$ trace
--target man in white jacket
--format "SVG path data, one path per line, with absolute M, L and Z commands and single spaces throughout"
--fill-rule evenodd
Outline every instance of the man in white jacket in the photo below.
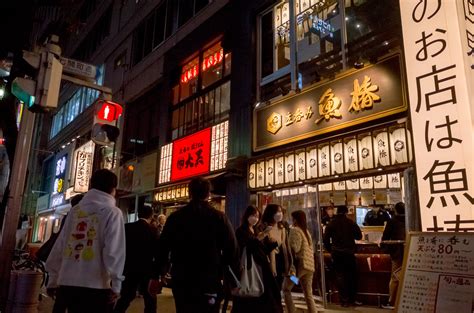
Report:
M 79 203 L 69 213 L 63 230 L 60 234 L 46 262 L 46 269 L 49 274 L 48 293 L 54 296 L 67 307 L 69 313 L 103 313 L 112 312 L 113 305 L 121 289 L 121 283 L 124 278 L 122 274 L 125 260 L 125 232 L 122 212 L 116 207 L 115 194 L 117 183 L 117 176 L 109 170 L 102 169 L 95 172 L 91 179 L 90 189 Z

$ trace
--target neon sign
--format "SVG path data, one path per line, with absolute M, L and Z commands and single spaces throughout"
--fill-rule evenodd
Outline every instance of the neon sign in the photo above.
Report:
M 215 66 L 223 62 L 224 57 L 224 53 L 223 49 L 220 49 L 220 50 L 210 55 L 203 59 L 201 66 L 201 70 L 204 72 Z M 195 65 L 184 71 L 183 72 L 181 76 L 181 83 L 186 83 L 193 79 L 197 77 L 199 73 L 199 65 Z

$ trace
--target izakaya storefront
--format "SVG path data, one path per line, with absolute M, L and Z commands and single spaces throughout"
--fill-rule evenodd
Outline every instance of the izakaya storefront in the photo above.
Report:
M 173 210 L 185 205 L 188 201 L 189 194 L 187 185 L 192 177 L 201 176 L 209 178 L 213 186 L 211 197 L 211 201 L 216 208 L 222 211 L 225 209 L 225 185 L 221 181 L 226 166 L 228 151 L 228 134 L 229 122 L 226 121 L 217 125 L 206 128 L 193 134 L 174 141 L 171 143 L 162 147 L 161 152 L 159 179 L 159 186 L 155 194 L 155 201 L 158 203 L 162 213 L 169 215 Z
M 364 236 L 358 243 L 357 258 L 359 277 L 358 298 L 367 304 L 378 304 L 387 300 L 390 275 L 390 256 L 382 252 L 379 247 L 384 225 L 373 225 L 365 219 L 367 214 L 390 214 L 397 202 L 403 201 L 405 190 L 411 187 L 405 185 L 403 172 L 409 167 L 412 160 L 411 134 L 406 117 L 407 103 L 405 96 L 403 71 L 399 54 L 382 60 L 376 64 L 341 76 L 332 81 L 312 86 L 298 94 L 280 99 L 254 112 L 253 129 L 253 145 L 254 155 L 248 167 L 248 186 L 251 191 L 254 204 L 263 210 L 268 203 L 278 203 L 287 211 L 286 219 L 291 222 L 291 213 L 296 210 L 305 210 L 316 246 L 315 252 L 319 270 L 315 276 L 314 287 L 321 301 L 338 301 L 333 270 L 329 270 L 330 255 L 322 249 L 323 218 L 326 214 L 325 207 L 347 205 L 349 209 L 348 216 L 361 226 Z

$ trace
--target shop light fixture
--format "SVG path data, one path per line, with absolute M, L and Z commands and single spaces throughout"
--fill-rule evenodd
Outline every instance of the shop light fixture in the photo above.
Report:
M 382 168 L 378 168 L 378 171 L 382 171 L 383 169 Z
M 64 145 L 62 145 L 61 148 L 63 149 L 67 146 Z
M 362 26 L 360 24 L 356 24 L 356 28 L 360 28 Z

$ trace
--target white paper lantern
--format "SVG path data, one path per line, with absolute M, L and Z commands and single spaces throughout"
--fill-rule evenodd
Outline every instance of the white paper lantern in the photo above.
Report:
M 345 166 L 346 172 L 354 172 L 358 171 L 358 166 L 357 145 L 357 141 L 355 138 L 348 141 L 344 144 L 344 150 Z
M 377 166 L 389 166 L 390 164 L 390 150 L 388 138 L 389 137 L 387 132 L 380 132 L 374 139 L 374 144 L 375 148 L 374 153 Z
M 330 176 L 330 150 L 329 145 L 326 145 L 319 148 L 318 151 L 319 162 L 318 163 L 319 173 L 319 177 Z
M 285 155 L 285 183 L 288 183 L 296 181 L 295 180 L 295 174 L 296 170 L 295 163 L 295 155 L 292 153 L 290 153 Z
M 359 153 L 360 166 L 361 170 L 374 168 L 373 155 L 372 137 L 370 136 L 366 136 L 359 141 L 359 149 L 358 153 Z
M 332 168 L 331 166 L 332 174 L 340 174 L 344 173 L 344 166 L 343 149 L 343 145 L 340 141 L 331 147 L 331 160 Z
M 249 166 L 248 183 L 249 187 L 251 188 L 255 188 L 256 186 L 256 165 L 257 164 L 253 163 Z
M 266 177 L 265 184 L 266 186 L 270 186 L 274 185 L 274 180 L 275 170 L 274 163 L 274 159 L 267 159 L 266 162 L 266 166 L 265 171 Z
M 285 172 L 284 165 L 284 158 L 285 157 L 281 156 L 275 159 L 275 171 L 276 169 L 275 176 L 275 183 L 276 185 L 285 183 L 284 182 L 284 176 Z
M 318 169 L 317 164 L 318 164 L 317 159 L 317 151 L 316 147 L 314 147 L 307 151 L 306 161 L 307 169 L 306 173 L 308 178 L 317 178 L 317 173 Z

